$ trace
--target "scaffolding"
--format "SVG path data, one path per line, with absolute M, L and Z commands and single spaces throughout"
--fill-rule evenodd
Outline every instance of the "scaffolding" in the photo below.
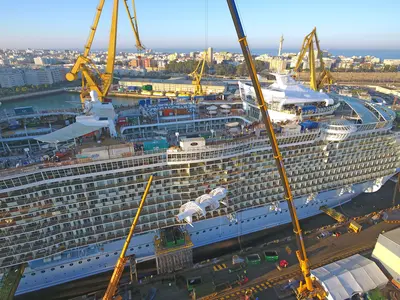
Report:
M 176 227 L 162 229 L 160 237 L 156 236 L 154 238 L 155 244 L 155 248 L 157 272 L 160 275 L 174 272 L 183 269 L 193 267 L 193 251 L 192 253 L 193 244 L 188 233 L 180 230 Z

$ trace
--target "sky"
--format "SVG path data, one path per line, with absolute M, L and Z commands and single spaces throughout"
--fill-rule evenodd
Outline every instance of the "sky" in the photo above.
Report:
M 284 49 L 299 49 L 304 38 L 316 25 L 321 47 L 325 49 L 367 49 L 400 50 L 400 25 L 398 21 L 400 8 L 400 0 L 341 0 L 329 1 L 307 0 L 235 0 L 251 49 L 269 49 L 278 47 L 280 35 L 284 35 Z M 171 49 L 202 49 L 209 46 L 219 49 L 237 49 L 238 45 L 236 34 L 227 5 L 226 0 L 136 0 L 140 36 L 143 44 L 148 48 L 164 50 Z M 99 0 L 0 0 L 0 48 L 10 48 L 83 49 Z M 121 49 L 134 49 L 135 41 L 122 0 L 120 0 L 119 26 L 117 48 Z M 112 0 L 106 0 L 103 12 L 92 49 L 102 49 L 107 47 L 109 28 L 111 20 Z

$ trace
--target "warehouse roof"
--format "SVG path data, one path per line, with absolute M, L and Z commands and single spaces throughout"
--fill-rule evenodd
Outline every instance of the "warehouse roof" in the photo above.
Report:
M 386 277 L 376 264 L 376 263 L 358 254 L 321 267 L 311 271 L 311 274 L 319 280 L 327 291 L 329 292 L 328 299 L 338 300 L 351 298 L 354 293 L 365 293 L 378 287 L 381 288 L 387 284 L 388 280 Z
M 192 85 L 192 81 L 191 80 L 177 79 L 162 79 L 142 78 L 123 78 L 119 81 L 122 82 L 132 82 L 147 83 L 152 84 L 152 83 L 173 84 L 187 84 Z M 227 84 L 222 81 L 214 81 L 202 80 L 202 85 L 224 86 Z

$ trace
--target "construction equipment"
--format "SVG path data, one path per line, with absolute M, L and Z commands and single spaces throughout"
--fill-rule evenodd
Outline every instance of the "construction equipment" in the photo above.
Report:
M 245 60 L 256 96 L 258 104 L 262 117 L 270 142 L 276 164 L 284 190 L 284 196 L 287 201 L 294 229 L 293 230 L 295 234 L 298 248 L 296 252 L 305 283 L 301 282 L 297 292 L 298 299 L 303 299 L 317 297 L 320 299 L 325 299 L 326 293 L 322 286 L 315 280 L 311 280 L 310 268 L 310 264 L 308 260 L 301 230 L 289 182 L 284 165 L 282 156 L 279 149 L 277 141 L 267 107 L 257 75 L 255 67 L 246 38 L 234 0 L 226 0 L 234 23 L 238 38 Z
M 188 75 L 191 76 L 193 78 L 192 83 L 195 87 L 194 95 L 198 95 L 200 96 L 204 95 L 201 83 L 201 80 L 203 75 L 206 62 L 207 58 L 207 51 L 204 51 L 202 59 L 200 60 L 199 61 L 194 71 Z
M 73 81 L 78 79 L 78 73 L 80 72 L 82 76 L 82 87 L 80 95 L 82 104 L 88 97 L 91 90 L 96 91 L 99 99 L 101 102 L 106 97 L 113 81 L 113 76 L 115 60 L 116 48 L 117 32 L 118 14 L 119 0 L 114 0 L 110 34 L 109 39 L 107 63 L 104 72 L 101 72 L 90 58 L 89 54 L 96 32 L 105 1 L 106 0 L 100 0 L 97 10 L 90 32 L 89 37 L 84 48 L 84 53 L 78 57 L 70 72 L 66 74 L 66 79 L 69 81 Z M 133 12 L 133 18 L 132 16 L 127 1 L 129 0 L 123 0 L 136 40 L 136 46 L 139 51 L 144 49 L 139 36 L 134 0 L 132 0 Z
M 129 232 L 124 244 L 118 260 L 106 291 L 104 297 L 103 295 L 103 300 L 108 300 L 115 299 L 122 300 L 121 296 L 114 297 L 118 288 L 118 285 L 124 269 L 126 265 L 130 258 L 125 256 L 125 255 L 128 248 L 137 223 L 143 207 L 151 185 L 153 180 L 153 175 L 151 175 L 148 181 L 137 211 L 132 224 Z
M 320 207 L 320 210 L 327 214 L 329 216 L 336 220 L 337 222 L 342 223 L 347 221 L 347 217 L 346 217 L 342 214 L 335 210 L 335 209 L 327 207 L 326 205 Z
M 358 223 L 356 221 L 352 220 L 351 222 L 350 220 L 349 226 L 349 230 L 354 231 L 352 232 L 358 233 L 362 230 L 362 226 Z
M 320 48 L 319 42 L 316 31 L 316 28 L 314 28 L 311 33 L 304 38 L 300 53 L 298 57 L 294 71 L 298 73 L 300 67 L 307 52 L 308 52 L 308 60 L 310 71 L 310 88 L 316 91 L 322 90 L 326 85 L 329 92 L 329 86 L 333 83 L 334 79 L 329 70 L 326 69 L 325 64 L 322 57 L 322 52 Z M 314 42 L 317 49 L 317 58 L 320 63 L 321 73 L 317 76 L 315 52 L 314 51 Z

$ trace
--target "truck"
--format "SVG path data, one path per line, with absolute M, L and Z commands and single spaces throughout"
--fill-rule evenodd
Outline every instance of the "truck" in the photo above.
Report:
M 279 257 L 277 251 L 265 251 L 263 252 L 265 260 L 268 262 L 274 262 L 278 261 Z

